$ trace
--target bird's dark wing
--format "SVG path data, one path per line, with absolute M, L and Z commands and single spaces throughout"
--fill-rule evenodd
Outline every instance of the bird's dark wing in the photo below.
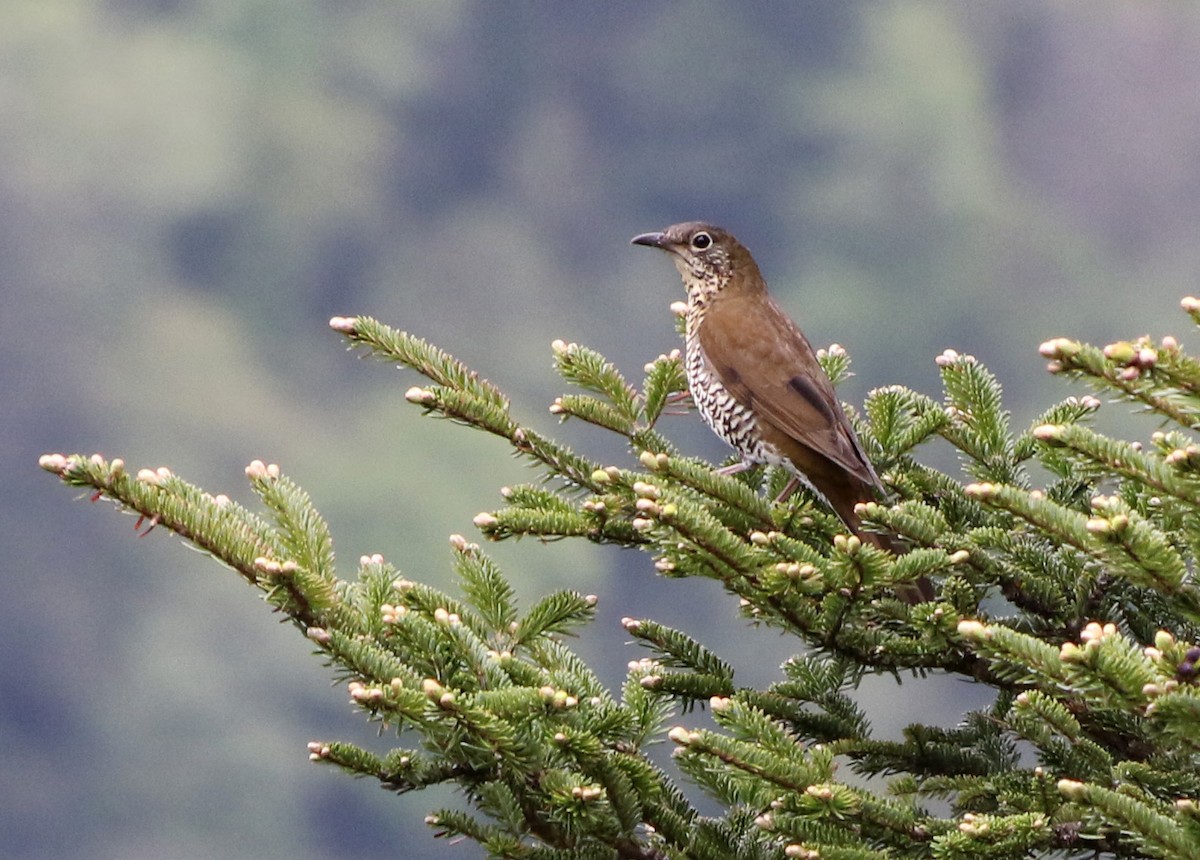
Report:
M 726 294 L 715 298 L 707 311 L 699 332 L 700 345 L 712 371 L 736 400 L 801 445 L 840 466 L 864 484 L 879 489 L 881 485 L 811 346 L 798 328 L 769 296 L 746 297 Z

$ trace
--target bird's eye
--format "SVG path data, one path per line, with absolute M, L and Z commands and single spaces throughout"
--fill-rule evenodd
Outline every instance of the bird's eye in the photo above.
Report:
M 701 230 L 695 234 L 691 239 L 690 244 L 692 249 L 698 251 L 704 251 L 712 245 L 712 238 L 710 234 Z

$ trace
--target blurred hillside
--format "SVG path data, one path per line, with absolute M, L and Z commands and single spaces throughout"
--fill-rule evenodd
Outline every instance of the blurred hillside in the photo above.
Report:
M 676 274 L 660 257 L 627 246 L 630 235 L 694 217 L 725 224 L 753 249 L 776 293 L 817 344 L 844 343 L 859 375 L 842 392 L 852 402 L 877 385 L 900 382 L 937 394 L 933 357 L 947 346 L 977 354 L 1004 381 L 1018 423 L 1070 391 L 1044 374 L 1036 345 L 1060 333 L 1092 339 L 1184 330 L 1177 303 L 1200 279 L 1200 7 L 1184 4 L 760 2 L 738 12 L 721 3 L 506 4 L 364 0 L 11 0 L 0 25 L 0 453 L 8 477 L 0 520 L 0 625 L 8 645 L 0 662 L 1 852 L 27 858 L 466 856 L 432 840 L 420 817 L 448 797 L 393 797 L 306 763 L 309 738 L 359 738 L 364 730 L 293 630 L 277 626 L 235 577 L 157 534 L 137 540 L 131 523 L 75 501 L 34 465 L 42 451 L 101 451 L 137 467 L 167 464 L 191 480 L 246 500 L 241 468 L 255 456 L 282 464 L 329 516 L 347 571 L 362 552 L 382 552 L 415 578 L 446 581 L 449 532 L 471 533 L 470 518 L 525 473 L 497 442 L 423 419 L 401 397 L 413 378 L 350 358 L 325 324 L 331 315 L 367 313 L 430 339 L 482 370 L 513 395 L 518 414 L 553 432 L 546 406 L 562 388 L 549 368 L 554 337 L 596 346 L 635 378 L 644 362 L 677 345 L 667 305 L 681 294 Z M 623 645 L 617 619 L 631 613 L 711 631 L 707 643 L 742 667 L 741 684 L 768 678 L 791 644 L 742 623 L 730 602 L 702 583 L 658 581 L 644 556 L 527 544 L 495 548 L 526 599 L 552 587 L 574 586 L 601 596 L 600 622 L 581 644 L 614 680 L 639 653 Z M 893 698 L 879 721 L 899 726 L 919 712 L 912 689 L 885 682 L 863 692 Z M 669 431 L 714 459 L 726 453 L 696 420 L 678 418 Z M 560 431 L 573 445 L 619 459 L 611 443 L 567 424 Z M 927 679 L 941 697 L 967 692 Z

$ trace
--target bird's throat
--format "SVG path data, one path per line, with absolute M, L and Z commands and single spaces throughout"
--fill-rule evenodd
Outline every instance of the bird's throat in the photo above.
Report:
M 710 305 L 720 291 L 722 286 L 720 279 L 714 275 L 705 276 L 697 274 L 687 269 L 685 265 L 680 265 L 680 270 L 687 295 L 688 302 L 687 321 L 687 330 L 689 337 L 694 336 Z

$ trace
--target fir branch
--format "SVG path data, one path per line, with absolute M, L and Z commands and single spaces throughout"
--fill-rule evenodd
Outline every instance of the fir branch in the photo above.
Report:
M 1024 684 L 1036 684 L 1046 688 L 1055 687 L 1066 682 L 1067 673 L 1062 660 L 1060 649 L 1034 636 L 998 624 L 988 625 L 971 619 L 959 622 L 957 629 L 959 635 L 969 642 L 973 650 L 988 661 L 990 670 L 994 675 Z
M 317 642 L 328 656 L 333 659 L 343 677 L 353 678 L 360 686 L 389 687 L 387 691 L 379 696 L 370 696 L 355 700 L 364 705 L 382 704 L 385 696 L 392 696 L 396 701 L 409 705 L 409 717 L 417 706 L 418 700 L 410 698 L 406 700 L 402 688 L 410 691 L 420 680 L 421 674 L 408 663 L 374 641 L 337 629 L 310 628 L 310 638 Z M 393 690 L 391 686 L 394 681 L 398 682 Z M 320 630 L 316 635 L 311 630 Z
M 438 384 L 432 388 L 412 387 L 406 394 L 406 399 L 436 413 L 507 439 L 518 452 L 541 462 L 556 475 L 577 486 L 599 491 L 589 477 L 599 467 L 576 456 L 567 448 L 552 442 L 528 428 L 520 427 L 509 415 L 509 402 L 495 386 L 446 353 L 409 334 L 392 329 L 368 317 L 347 318 L 334 317 L 330 326 L 341 332 L 353 345 L 366 347 L 371 355 L 409 366 Z
M 1031 856 L 1031 852 L 1052 850 L 1056 847 L 1056 835 L 1049 817 L 1041 813 L 1026 813 L 1015 815 L 968 814 L 957 830 L 941 834 L 934 841 L 935 856 L 951 858 L 987 858 L 997 860 Z
M 681 673 L 661 672 L 643 678 L 642 685 L 658 694 L 670 697 L 681 702 L 685 711 L 690 711 L 695 704 L 709 702 L 715 697 L 729 696 L 735 691 L 729 679 L 718 675 L 695 673 Z
M 648 426 L 653 427 L 662 413 L 672 395 L 687 391 L 687 382 L 680 353 L 677 348 L 667 355 L 663 355 L 645 367 L 646 376 L 643 385 L 643 397 L 644 401 L 642 419 Z
M 662 492 L 655 491 L 657 499 L 645 494 L 638 509 L 647 529 L 656 523 L 662 526 L 669 536 L 665 540 L 674 541 L 681 538 L 699 551 L 711 564 L 718 577 L 727 582 L 741 577 L 740 571 L 752 570 L 762 565 L 767 560 L 744 540 L 723 526 L 706 507 L 689 497 L 666 490 Z M 636 519 L 633 527 L 640 527 Z
M 509 406 L 507 398 L 491 383 L 482 379 L 472 370 L 447 353 L 410 334 L 396 330 L 370 317 L 360 316 L 355 318 L 335 317 L 330 320 L 330 327 L 341 333 L 353 347 L 363 347 L 373 357 L 397 363 L 417 371 L 439 385 L 451 390 L 465 393 L 506 413 Z
M 871 434 L 881 450 L 886 461 L 894 461 L 948 426 L 951 420 L 950 414 L 931 399 L 901 386 L 888 386 L 870 391 L 865 404 L 865 411 L 870 424 Z
M 273 512 L 288 558 L 295 561 L 315 576 L 329 583 L 336 581 L 332 540 L 327 524 L 314 507 L 308 495 L 283 474 L 270 472 L 260 461 L 255 461 L 247 471 L 252 487 L 266 506 Z
M 574 417 L 625 436 L 631 435 L 635 429 L 634 420 L 617 408 L 596 398 L 584 395 L 567 394 L 556 398 L 550 409 L 551 413 L 563 418 Z
M 1108 472 L 1148 486 L 1161 493 L 1172 496 L 1193 507 L 1200 505 L 1200 481 L 1171 468 L 1166 460 L 1150 456 L 1132 444 L 1107 438 L 1086 427 L 1073 424 L 1045 424 L 1033 429 L 1033 436 L 1050 448 L 1066 448 L 1104 467 Z M 1187 459 L 1185 450 L 1184 456 L 1175 458 L 1177 463 L 1186 463 Z
M 165 467 L 141 470 L 134 476 L 127 474 L 123 460 L 107 461 L 98 454 L 92 456 L 55 454 L 41 458 L 42 467 L 59 475 L 68 485 L 92 488 L 92 499 L 110 498 L 122 509 L 138 514 L 138 526 L 146 525 L 145 535 L 160 525 L 237 572 L 245 579 L 264 591 L 272 605 L 287 612 L 303 628 L 325 624 L 332 616 L 347 624 L 353 623 L 353 613 L 347 611 L 324 575 L 309 576 L 289 555 L 289 541 L 304 543 L 295 533 L 290 539 L 273 530 L 263 520 L 222 495 L 214 497 L 174 475 Z M 260 470 L 273 480 L 279 477 L 278 467 L 255 461 L 247 467 L 247 475 L 257 482 Z M 321 545 L 321 539 L 313 535 L 313 545 Z
M 641 415 L 641 398 L 637 391 L 627 383 L 616 367 L 595 351 L 575 343 L 569 344 L 556 340 L 552 345 L 557 370 L 567 380 L 583 388 L 603 395 L 610 403 L 614 412 L 626 426 L 632 426 Z
M 941 427 L 940 433 L 970 458 L 966 468 L 978 480 L 1025 486 L 1027 479 L 1016 461 L 1008 414 L 1002 407 L 1002 392 L 998 380 L 972 356 L 964 356 L 948 349 L 937 360 L 946 394 L 947 408 L 952 420 Z
M 462 584 L 465 598 L 479 611 L 482 624 L 494 631 L 507 633 L 517 618 L 513 589 L 494 563 L 480 552 L 478 546 L 467 542 L 461 535 L 451 535 L 450 543 L 457 551 L 454 557 L 454 565 Z
M 750 523 L 760 528 L 771 528 L 776 524 L 772 507 L 769 502 L 741 481 L 715 471 L 710 465 L 694 459 L 643 450 L 639 460 L 652 474 L 655 481 L 664 480 L 669 484 L 677 484 L 695 491 L 711 499 L 719 501 L 744 514 Z
M 1200 751 L 1200 739 L 1196 735 L 1196 726 L 1200 724 L 1200 691 L 1191 686 L 1173 688 L 1155 683 L 1151 689 L 1153 700 L 1146 708 L 1146 713 L 1155 729 L 1194 751 Z M 1194 794 L 1200 794 L 1200 791 L 1193 791 Z
M 1159 375 L 1178 391 L 1193 395 L 1186 401 L 1195 411 L 1200 405 L 1195 396 L 1200 392 L 1200 361 L 1186 354 L 1175 339 L 1166 337 L 1157 347 L 1150 343 L 1149 348 L 1155 353 L 1154 372 Z
M 482 512 L 473 521 L 490 540 L 502 540 L 512 537 L 531 536 L 549 540 L 571 537 L 584 537 L 599 543 L 617 543 L 626 545 L 643 542 L 627 522 L 615 521 L 607 517 L 599 518 L 580 511 L 533 509 L 514 505 L 494 512 Z
M 603 486 L 594 479 L 595 472 L 600 471 L 600 465 L 577 455 L 565 446 L 554 442 L 528 428 L 516 428 L 511 437 L 515 448 L 521 453 L 537 460 L 549 467 L 552 474 L 562 478 L 572 485 L 597 493 L 603 492 Z
M 479 785 L 475 791 L 476 805 L 480 810 L 499 823 L 502 830 L 507 834 L 522 834 L 527 831 L 528 825 L 519 799 L 514 791 L 501 780 L 491 780 Z
M 850 371 L 851 359 L 849 353 L 839 344 L 835 343 L 826 348 L 817 349 L 816 356 L 822 369 L 835 387 L 850 378 L 854 374 Z
M 1097 811 L 1127 834 L 1134 844 L 1145 850 L 1149 856 L 1175 860 L 1190 860 L 1196 856 L 1196 842 L 1179 824 L 1175 818 L 1164 813 L 1161 808 L 1134 797 L 1094 784 L 1064 779 L 1059 782 L 1059 791 L 1069 801 L 1085 808 Z M 1103 836 L 1100 831 L 1092 831 L 1098 836 Z
M 443 387 L 414 387 L 407 390 L 405 397 L 409 402 L 422 406 L 429 412 L 507 439 L 520 449 L 518 442 L 519 427 L 509 414 L 506 405 L 500 406 L 488 399 L 479 397 L 475 392 Z
M 1041 354 L 1052 360 L 1049 365 L 1051 372 L 1085 380 L 1098 390 L 1112 392 L 1123 399 L 1143 404 L 1151 410 L 1185 427 L 1196 427 L 1197 404 L 1194 398 L 1181 397 L 1177 391 L 1164 387 L 1150 370 L 1158 360 L 1158 353 L 1147 343 L 1118 342 L 1102 349 L 1065 338 L 1057 338 L 1041 344 Z
M 119 461 L 47 454 L 42 467 L 185 539 L 232 568 L 302 629 L 369 719 L 420 737 L 420 752 L 401 746 L 381 757 L 349 744 L 313 743 L 310 755 L 401 792 L 445 781 L 458 785 L 476 812 L 443 811 L 430 818 L 441 833 L 472 837 L 494 856 L 533 858 L 755 858 L 1010 857 L 1076 851 L 1082 843 L 1124 858 L 1187 857 L 1200 836 L 1198 768 L 1200 592 L 1192 580 L 1200 539 L 1200 445 L 1181 429 L 1158 432 L 1146 451 L 1084 427 L 1099 401 L 1072 397 L 1046 409 L 1030 429 L 1013 434 L 998 380 L 973 358 L 948 351 L 939 358 L 946 403 L 894 385 L 870 392 L 860 436 L 901 503 L 864 502 L 857 511 L 868 527 L 884 526 L 912 548 L 898 556 L 866 544 L 812 496 L 771 503 L 788 476 L 778 469 L 754 470 L 735 478 L 679 453 L 654 424 L 687 387 L 678 351 L 649 363 L 640 393 L 602 355 L 579 345 L 554 344 L 556 368 L 580 392 L 562 395 L 550 410 L 612 431 L 627 444 L 641 469 L 603 466 L 514 421 L 501 391 L 446 353 L 362 316 L 331 321 L 353 345 L 416 370 L 430 381 L 405 395 L 428 412 L 500 436 L 549 481 L 503 489 L 507 507 L 474 520 L 488 538 L 525 534 L 637 546 L 653 554 L 662 574 L 714 576 L 739 598 L 746 618 L 784 628 L 817 650 L 784 665 L 785 678 L 764 691 L 734 689 L 731 666 L 687 634 L 644 619 L 623 623 L 654 655 L 631 664 L 618 701 L 561 638 L 594 618 L 595 597 L 560 591 L 536 602 L 522 617 L 504 574 L 463 537 L 451 537 L 462 596 L 405 579 L 378 555 L 362 558 L 356 583 L 337 579 L 330 531 L 307 495 L 274 467 L 253 463 L 247 472 L 269 515 L 265 518 L 159 470 L 127 474 Z M 1057 371 L 1083 377 L 1193 429 L 1200 415 L 1200 364 L 1171 339 L 1140 339 L 1097 349 L 1060 338 L 1042 346 Z M 868 670 L 945 669 L 993 687 L 995 704 L 951 730 L 913 724 L 901 741 L 881 741 L 847 692 Z M 716 730 L 671 730 L 681 771 L 726 806 L 720 816 L 701 818 L 671 779 L 643 756 L 674 709 L 709 704 Z M 912 449 L 936 434 L 953 444 L 978 482 L 970 485 L 914 461 Z M 909 607 L 891 596 L 897 586 L 931 574 L 941 578 L 941 602 Z M 836 756 L 864 775 L 899 773 L 890 796 L 836 779 Z M 834 382 L 848 375 L 849 356 L 834 346 L 818 357 Z M 1031 490 L 1025 463 L 1035 456 L 1053 477 L 1044 489 Z M 920 798 L 945 798 L 951 811 L 939 817 L 915 805 Z M 997 586 L 1007 600 L 982 604 Z M 1200 320 L 1200 300 L 1184 304 Z
M 468 837 L 480 843 L 498 848 L 504 853 L 498 856 L 509 855 L 519 849 L 519 843 L 500 828 L 482 823 L 468 813 L 461 810 L 445 808 L 436 811 L 425 818 L 426 823 L 435 829 L 435 837 Z
M 1091 395 L 1080 398 L 1072 396 L 1056 404 L 1043 412 L 1031 423 L 1030 428 L 1018 436 L 1014 443 L 1014 454 L 1018 461 L 1024 461 L 1035 455 L 1040 447 L 1043 453 L 1042 462 L 1054 472 L 1065 476 L 1071 474 L 1070 470 L 1056 458 L 1048 458 L 1045 454 L 1052 450 L 1047 446 L 1038 445 L 1040 441 L 1037 437 L 1037 428 L 1046 425 L 1076 425 L 1091 417 L 1100 406 L 1100 401 Z
M 1105 515 L 1089 517 L 1054 503 L 1041 495 L 992 484 L 973 484 L 965 488 L 968 495 L 1017 514 L 1037 527 L 1086 552 L 1136 584 L 1150 587 L 1179 598 L 1183 609 L 1191 620 L 1200 618 L 1200 592 L 1185 580 L 1186 566 L 1178 551 L 1164 535 L 1139 517 L 1114 505 L 1109 497 L 1096 497 L 1092 506 Z
M 688 730 L 676 727 L 668 735 L 678 748 L 676 759 L 684 770 L 723 802 L 728 804 L 766 807 L 779 791 L 802 792 L 809 786 L 824 779 L 822 768 L 816 768 L 793 750 L 788 756 L 782 757 L 751 742 L 736 740 L 708 730 Z
M 731 667 L 702 645 L 684 633 L 650 620 L 623 618 L 622 627 L 640 643 L 650 648 L 655 654 L 658 661 L 664 665 L 683 669 L 732 681 L 733 671 Z
M 338 590 L 338 580 L 334 567 L 333 542 L 326 523 L 316 510 L 307 494 L 284 475 L 256 460 L 246 470 L 252 486 L 267 507 L 273 511 L 286 558 L 279 566 L 278 580 L 289 597 L 305 604 L 306 624 L 335 625 L 341 627 L 356 626 L 357 614 L 346 607 Z M 269 573 L 274 573 L 275 565 L 269 560 L 257 564 Z M 289 576 L 283 567 L 290 562 L 292 569 Z
M 559 591 L 542 598 L 518 623 L 513 633 L 513 644 L 518 646 L 551 633 L 564 633 L 587 622 L 594 616 L 597 599 L 594 595 L 584 595 L 568 591 Z

